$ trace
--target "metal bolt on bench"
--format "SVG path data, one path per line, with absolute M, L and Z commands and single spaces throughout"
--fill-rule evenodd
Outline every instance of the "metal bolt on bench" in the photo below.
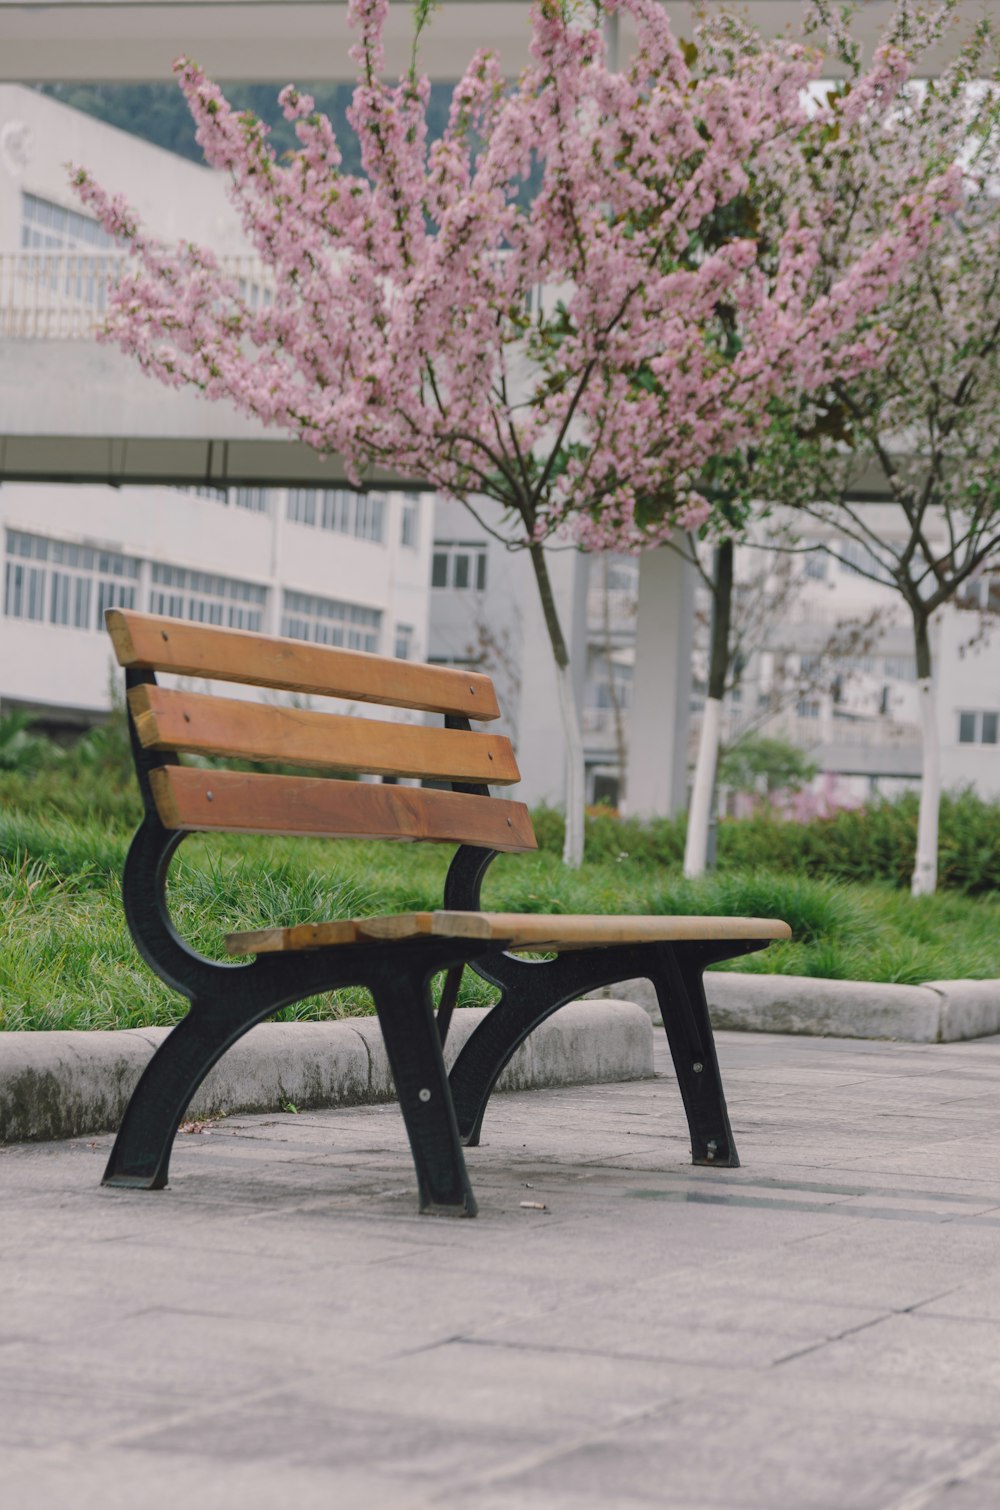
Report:
M 470 727 L 500 716 L 492 682 L 483 675 L 113 609 L 105 616 L 119 662 L 125 669 L 132 748 L 146 815 L 130 847 L 123 878 L 123 909 L 139 952 L 159 977 L 189 1000 L 191 1009 L 155 1053 L 131 1098 L 105 1174 L 105 1184 L 155 1189 L 166 1185 L 172 1142 L 190 1099 L 212 1066 L 249 1029 L 281 1008 L 318 992 L 361 983 L 372 991 L 414 1159 L 421 1211 L 476 1214 L 461 1145 L 476 1145 L 493 1086 L 519 1044 L 557 1008 L 603 985 L 644 976 L 655 986 L 687 1117 L 694 1163 L 734 1167 L 737 1161 L 702 983 L 704 967 L 790 936 L 786 923 L 763 919 L 499 914 L 479 910 L 482 881 L 497 852 L 525 852 L 537 846 L 526 807 L 491 795 L 486 784 L 511 785 L 520 777 L 508 739 Z M 424 841 L 455 844 L 439 911 L 351 919 L 231 934 L 226 949 L 242 963 L 212 962 L 183 941 L 170 919 L 165 887 L 172 857 L 187 834 L 205 831 Z M 156 682 L 157 671 L 442 714 L 445 727 L 429 727 L 167 689 Z M 465 1045 L 448 1077 L 441 1050 L 466 967 L 501 989 L 500 999 Z M 451 790 L 365 783 L 329 776 L 260 774 L 180 765 L 185 752 L 326 770 L 448 782 Z M 432 1008 L 430 981 L 442 970 L 447 973 L 437 1013 Z M 514 949 L 548 953 L 546 960 L 520 958 Z

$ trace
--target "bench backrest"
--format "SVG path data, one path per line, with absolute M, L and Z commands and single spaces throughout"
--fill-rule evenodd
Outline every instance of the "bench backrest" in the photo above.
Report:
M 537 847 L 525 805 L 464 789 L 516 783 L 521 778 L 509 740 L 499 734 L 472 732 L 467 721 L 496 719 L 500 712 L 491 680 L 484 675 L 112 608 L 105 616 L 119 664 L 132 673 L 127 704 L 142 749 L 171 756 L 186 753 L 304 766 L 311 770 L 429 779 L 453 783 L 459 790 L 426 789 L 305 775 L 270 775 L 178 765 L 171 757 L 146 773 L 161 823 L 171 829 L 402 839 L 460 843 L 517 852 Z M 134 674 L 159 672 L 437 713 L 458 727 L 429 727 L 170 689 Z

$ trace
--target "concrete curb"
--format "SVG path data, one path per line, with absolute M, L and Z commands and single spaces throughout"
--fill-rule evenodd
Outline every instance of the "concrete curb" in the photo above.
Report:
M 1000 980 L 931 981 L 918 986 L 839 981 L 805 977 L 708 971 L 705 976 L 706 993 L 715 1029 L 936 1043 L 974 1039 L 1000 1033 Z M 659 1021 L 659 1008 L 651 982 L 636 979 L 609 988 L 646 1008 L 654 1022 Z
M 392 1100 L 395 1093 L 377 1019 L 355 1018 L 333 1023 L 261 1024 L 234 1046 L 208 1076 L 189 1107 L 187 1116 L 198 1121 L 219 1114 L 364 1104 Z M 114 1032 L 13 1032 L 0 1034 L 0 1143 L 67 1138 L 116 1128 L 143 1068 L 169 1029 L 149 1028 Z M 653 1037 L 648 1012 L 626 1001 L 604 999 L 571 1004 L 550 1018 L 521 1046 L 497 1083 L 500 1091 L 649 1078 L 653 1075 Z M 461 1009 L 454 1016 L 445 1054 L 450 1064 L 487 1009 Z

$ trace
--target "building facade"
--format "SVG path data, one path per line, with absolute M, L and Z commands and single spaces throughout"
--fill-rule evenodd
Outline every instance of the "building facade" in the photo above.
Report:
M 880 576 L 877 563 L 853 539 L 804 534 L 795 554 L 744 548 L 737 551 L 733 638 L 737 672 L 724 704 L 723 745 L 731 746 L 751 733 L 787 742 L 803 752 L 819 770 L 796 809 L 806 816 L 881 795 L 891 798 L 920 785 L 922 758 L 915 660 L 910 616 L 901 598 Z M 639 625 L 640 586 L 663 552 L 638 557 L 588 556 L 566 550 L 551 555 L 560 611 L 574 666 L 586 761 L 587 800 L 648 816 L 684 808 L 683 784 L 672 796 L 664 781 L 654 801 L 628 788 L 637 755 L 632 744 L 640 740 L 665 762 L 663 731 L 687 721 L 681 732 L 689 770 L 695 761 L 706 682 L 711 608 L 709 594 L 688 567 L 689 641 L 669 628 L 656 645 Z M 528 559 L 491 538 L 459 504 L 437 505 L 430 655 L 450 663 L 484 665 L 496 677 L 522 759 L 529 799 L 558 806 L 562 799 L 561 735 L 549 649 Z M 933 617 L 932 642 L 943 788 L 957 791 L 969 786 L 986 800 L 1000 797 L 1000 576 L 986 572 Z M 892 509 L 875 503 L 876 526 L 891 539 Z M 676 656 L 686 656 L 687 691 L 676 689 Z M 745 808 L 736 793 L 720 793 L 729 812 Z M 660 722 L 655 739 L 649 733 L 651 712 Z M 638 698 L 639 656 L 647 658 Z
M 433 500 L 410 492 L 387 490 L 359 493 L 346 487 L 122 487 L 6 482 L 0 484 L 0 543 L 3 551 L 2 614 L 0 618 L 0 708 L 28 708 L 54 727 L 88 722 L 109 706 L 110 646 L 102 627 L 105 608 L 122 606 L 389 655 L 426 657 Z M 231 262 L 252 292 L 267 298 L 267 286 L 225 195 L 222 177 L 27 89 L 0 85 L 0 361 L 25 341 L 87 336 L 101 313 L 110 275 L 120 255 L 97 223 L 82 211 L 68 183 L 67 160 L 87 166 L 101 182 L 125 194 L 152 230 L 168 240 L 181 236 L 208 243 Z M 47 399 L 41 387 L 30 401 L 43 410 Z M 126 369 L 126 381 L 146 382 L 137 370 Z
M 112 657 L 103 622 L 105 608 L 120 606 L 239 629 L 287 635 L 317 643 L 421 660 L 426 655 L 431 501 L 403 493 L 362 493 L 333 489 L 199 489 L 75 487 L 7 483 L 0 487 L 0 526 L 3 532 L 3 615 L 0 624 L 0 707 L 27 709 L 54 727 L 89 723 L 109 706 Z

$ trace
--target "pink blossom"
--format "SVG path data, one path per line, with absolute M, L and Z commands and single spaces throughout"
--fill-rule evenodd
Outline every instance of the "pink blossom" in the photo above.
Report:
M 382 79 L 388 0 L 350 0 L 358 79 L 348 120 L 360 139 L 364 177 L 346 175 L 332 124 L 291 85 L 279 97 L 300 148 L 279 163 L 259 120 L 232 110 L 217 86 L 186 58 L 175 66 L 208 163 L 226 171 L 246 236 L 275 277 L 274 303 L 254 309 L 206 250 L 184 244 L 168 250 L 148 236 L 126 204 L 77 172 L 79 195 L 136 259 L 116 291 L 105 334 L 171 387 L 190 386 L 343 458 L 353 480 L 380 464 L 457 497 L 490 496 L 518 519 L 525 544 L 567 530 L 587 549 L 637 549 L 706 523 L 711 511 L 697 480 L 709 457 L 740 452 L 767 431 L 773 401 L 793 399 L 886 359 L 891 338 L 878 313 L 902 271 L 926 251 L 940 216 L 955 204 L 957 169 L 934 182 L 908 182 L 847 266 L 826 277 L 829 184 L 810 195 L 801 155 L 834 106 L 807 122 L 801 92 L 820 67 L 819 56 L 787 42 L 732 51 L 715 67 L 710 35 L 699 70 L 687 62 L 658 0 L 612 0 L 633 22 L 639 46 L 623 73 L 608 69 L 601 26 L 547 0 L 532 7 L 530 61 L 515 86 L 506 86 L 494 55 L 479 51 L 454 91 L 447 130 L 439 142 L 427 144 L 427 78 Z M 765 176 L 797 189 L 771 265 L 749 235 L 692 256 L 714 218 Z M 838 109 L 845 132 L 872 113 L 883 117 L 908 74 L 906 57 L 890 47 Z M 729 307 L 741 330 L 735 356 L 721 351 L 719 314 Z M 523 192 L 532 172 L 541 179 L 532 197 Z

